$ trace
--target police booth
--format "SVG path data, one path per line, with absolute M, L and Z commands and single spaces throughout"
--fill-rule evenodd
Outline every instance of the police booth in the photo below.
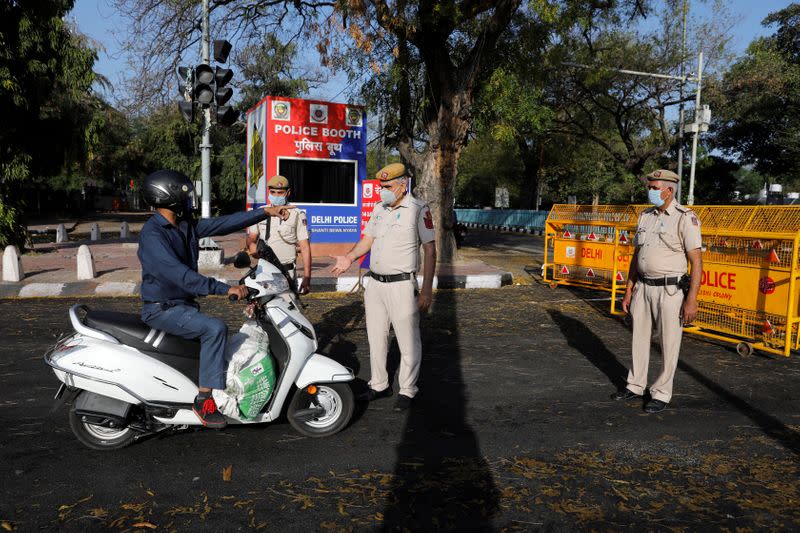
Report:
M 327 255 L 345 253 L 359 240 L 364 222 L 370 215 L 378 191 L 373 180 L 366 180 L 366 155 L 367 131 L 365 110 L 359 106 L 312 100 L 267 96 L 247 112 L 246 199 L 248 209 L 262 206 L 267 203 L 267 180 L 274 175 L 282 175 L 288 179 L 291 189 L 290 202 L 306 213 L 313 255 Z

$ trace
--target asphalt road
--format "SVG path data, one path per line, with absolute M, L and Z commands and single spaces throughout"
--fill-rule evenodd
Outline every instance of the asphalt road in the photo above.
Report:
M 71 434 L 64 409 L 48 415 L 57 381 L 40 358 L 55 334 L 67 328 L 68 299 L 0 301 L 0 479 L 0 527 L 22 530 L 231 531 L 258 528 L 275 531 L 344 530 L 617 530 L 800 529 L 800 360 L 756 356 L 743 360 L 729 348 L 687 337 L 676 379 L 676 393 L 669 410 L 657 415 L 644 414 L 640 405 L 622 405 L 609 399 L 629 360 L 630 333 L 621 322 L 607 315 L 607 302 L 586 302 L 585 294 L 535 285 L 494 290 L 442 291 L 435 294 L 434 313 L 423 321 L 424 355 L 420 394 L 410 412 L 395 413 L 387 399 L 362 408 L 349 428 L 327 439 L 300 438 L 286 422 L 216 431 L 187 431 L 145 440 L 117 453 L 97 452 L 83 448 Z M 309 299 L 308 314 L 316 324 L 325 351 L 368 378 L 368 361 L 361 300 L 356 296 L 323 295 Z M 236 329 L 241 320 L 239 305 L 212 298 L 203 307 Z M 91 306 L 134 311 L 139 303 L 131 299 L 93 299 Z M 655 353 L 651 370 L 655 376 L 660 357 Z
M 534 283 L 541 277 L 541 266 L 544 260 L 544 237 L 528 234 L 475 229 L 469 229 L 462 245 L 459 251 L 460 257 L 466 260 L 480 260 L 496 267 L 512 273 L 514 284 L 523 285 Z

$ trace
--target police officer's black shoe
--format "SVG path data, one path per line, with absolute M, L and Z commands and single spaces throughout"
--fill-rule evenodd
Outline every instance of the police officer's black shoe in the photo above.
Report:
M 633 392 L 628 389 L 624 389 L 614 393 L 609 397 L 613 400 L 618 401 L 626 401 L 636 399 L 640 400 L 643 399 L 643 396 Z
M 403 394 L 399 394 L 395 405 L 393 409 L 396 411 L 403 411 L 409 408 L 412 402 L 412 398 L 404 395 Z
M 370 388 L 359 398 L 363 401 L 374 401 L 382 398 L 389 397 L 393 394 L 393 391 L 391 385 L 385 389 L 381 391 L 376 391 Z
M 646 413 L 657 413 L 665 410 L 668 404 L 665 402 L 659 400 L 653 399 L 647 403 L 644 409 Z

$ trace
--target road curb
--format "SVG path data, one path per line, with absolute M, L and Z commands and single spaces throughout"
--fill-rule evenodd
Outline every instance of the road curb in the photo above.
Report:
M 115 282 L 102 282 L 82 281 L 66 283 L 42 283 L 38 282 L 22 283 L 0 283 L 0 299 L 58 297 L 95 297 L 118 296 L 139 296 L 141 283 L 129 281 Z M 451 289 L 499 288 L 503 286 L 512 284 L 513 276 L 509 271 L 486 274 L 437 276 L 434 279 L 434 288 Z M 311 289 L 314 293 L 337 292 L 345 293 L 353 291 L 359 282 L 358 276 L 344 276 L 337 278 L 329 277 L 312 279 Z M 238 280 L 219 279 L 234 285 Z M 365 277 L 362 281 L 366 286 L 371 279 Z

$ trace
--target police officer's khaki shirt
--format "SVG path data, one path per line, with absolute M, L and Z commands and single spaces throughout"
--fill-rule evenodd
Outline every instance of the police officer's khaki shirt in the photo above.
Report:
M 370 258 L 370 271 L 384 275 L 417 272 L 419 268 L 419 245 L 436 240 L 432 217 L 428 205 L 408 193 L 396 208 L 385 207 L 382 203 L 377 203 L 363 233 L 374 238 Z
M 274 251 L 279 260 L 284 264 L 295 262 L 296 258 L 296 245 L 300 241 L 309 239 L 306 216 L 304 212 L 299 209 L 293 209 L 289 211 L 289 216 L 285 221 L 278 217 L 270 217 L 270 234 L 268 240 L 266 237 L 266 221 L 259 222 L 257 226 L 259 237 L 265 240 Z
M 699 220 L 692 210 L 673 201 L 663 212 L 655 207 L 645 209 L 639 216 L 635 238 L 635 244 L 638 255 L 637 269 L 640 275 L 650 278 L 669 276 L 680 276 L 687 272 L 687 263 L 686 252 L 701 248 L 702 243 Z

